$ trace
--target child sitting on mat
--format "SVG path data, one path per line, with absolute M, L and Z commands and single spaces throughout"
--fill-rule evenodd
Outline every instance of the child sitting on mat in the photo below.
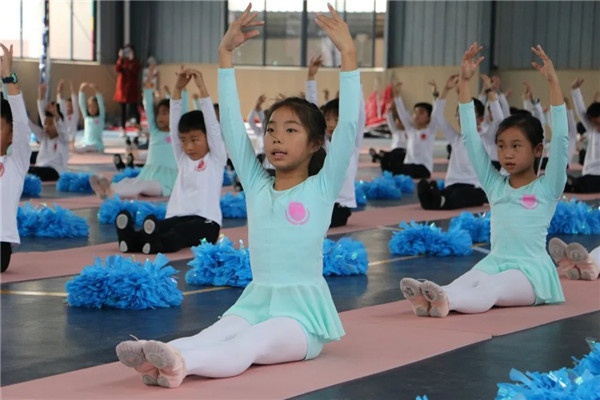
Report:
M 159 222 L 152 214 L 144 220 L 141 231 L 135 231 L 133 218 L 126 210 L 117 215 L 116 224 L 119 246 L 121 252 L 136 252 L 141 251 L 146 254 L 175 252 L 183 248 L 197 245 L 204 239 L 211 243 L 216 243 L 219 235 L 222 216 L 220 205 L 220 197 L 223 180 L 223 172 L 227 159 L 227 154 L 214 108 L 200 71 L 182 68 L 178 76 L 172 96 L 168 126 L 170 126 L 170 153 L 175 155 L 178 171 L 174 187 L 167 206 L 166 219 Z M 195 110 L 181 115 L 182 101 L 182 91 L 192 78 L 200 91 L 199 107 L 201 111 Z
M 531 63 L 549 83 L 552 120 L 551 156 L 544 176 L 538 178 L 536 165 L 543 152 L 543 132 L 540 121 L 530 115 L 514 115 L 501 122 L 496 133 L 499 161 L 509 175 L 503 176 L 491 164 L 476 128 L 475 115 L 470 93 L 469 82 L 484 57 L 477 57 L 482 48 L 475 43 L 465 52 L 462 62 L 459 86 L 459 108 L 463 138 L 468 153 L 491 207 L 491 252 L 469 271 L 445 287 L 432 282 L 405 278 L 399 283 L 403 294 L 410 302 L 414 312 L 420 316 L 446 317 L 451 309 L 463 313 L 482 313 L 495 306 L 525 306 L 565 302 L 556 268 L 545 249 L 547 230 L 563 190 L 566 179 L 568 137 L 567 114 L 557 75 L 551 61 L 539 45 L 531 50 L 543 60 L 542 65 Z
M 574 242 L 567 244 L 557 237 L 550 239 L 548 246 L 548 251 L 558 268 L 559 275 L 574 280 L 596 280 L 600 274 L 600 245 L 589 253 L 580 243 Z
M 0 250 L 1 260 L 0 271 L 5 272 L 9 265 L 12 252 L 12 247 L 21 243 L 17 224 L 17 214 L 19 203 L 30 161 L 31 149 L 29 144 L 30 132 L 28 125 L 28 118 L 22 94 L 17 84 L 18 79 L 12 70 L 13 46 L 7 47 L 0 43 L 3 54 L 0 58 L 0 73 L 6 89 L 0 103 L 0 212 Z M 9 154 L 8 150 L 9 146 L 11 150 Z
M 119 344 L 115 350 L 121 362 L 136 369 L 146 384 L 177 388 L 187 375 L 221 378 L 239 375 L 253 364 L 275 364 L 314 358 L 321 352 L 323 345 L 344 335 L 343 328 L 323 274 L 322 247 L 335 200 L 343 181 L 354 146 L 360 102 L 360 77 L 357 68 L 355 47 L 347 25 L 330 5 L 331 16 L 317 15 L 316 22 L 328 35 L 342 54 L 340 81 L 340 118 L 327 156 L 319 173 L 310 177 L 309 166 L 312 156 L 322 147 L 325 130 L 325 118 L 316 106 L 301 98 L 285 99 L 273 105 L 267 124 L 265 143 L 266 156 L 276 169 L 276 177 L 271 177 L 256 158 L 242 118 L 232 63 L 233 51 L 247 40 L 257 35 L 259 31 L 246 29 L 262 25 L 249 5 L 239 19 L 231 23 L 219 47 L 219 95 L 223 136 L 244 188 L 247 200 L 250 253 L 253 279 L 236 302 L 219 321 L 194 336 L 177 339 L 168 343 L 156 341 L 127 341 Z
M 107 178 L 95 175 L 90 176 L 90 184 L 96 194 L 102 198 L 118 195 L 123 198 L 132 198 L 140 195 L 154 197 L 169 196 L 173 189 L 178 171 L 177 163 L 171 145 L 171 138 L 169 134 L 169 117 L 170 103 L 169 99 L 162 99 L 154 109 L 153 100 L 152 78 L 154 66 L 151 65 L 147 80 L 144 89 L 144 102 L 149 128 L 149 147 L 146 161 L 138 176 L 134 178 L 126 178 L 116 183 L 111 184 Z M 120 155 L 115 155 L 115 161 L 120 159 Z
M 75 153 L 97 152 L 101 153 L 104 152 L 104 145 L 102 137 L 104 129 L 106 112 L 102 94 L 99 91 L 96 86 L 92 83 L 83 82 L 80 86 L 79 91 L 79 105 L 81 113 L 84 119 L 84 132 L 83 137 L 80 142 L 75 145 Z M 86 98 L 84 90 L 87 87 L 94 91 L 95 95 Z

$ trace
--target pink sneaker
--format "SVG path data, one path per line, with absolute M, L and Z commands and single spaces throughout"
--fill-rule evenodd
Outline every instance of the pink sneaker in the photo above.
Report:
M 447 316 L 449 312 L 449 301 L 447 295 L 442 287 L 430 281 L 424 281 L 421 286 L 421 290 L 424 296 L 430 303 L 429 315 L 433 317 L 437 317 L 441 318 Z
M 119 343 L 116 347 L 116 353 L 121 363 L 136 370 L 140 376 L 144 384 L 151 386 L 159 386 L 157 381 L 159 374 L 159 370 L 153 365 L 146 360 L 143 350 L 143 345 L 147 341 L 143 340 L 137 341 L 126 341 Z
M 400 288 L 402 292 L 406 299 L 410 302 L 413 312 L 418 316 L 429 316 L 429 312 L 430 304 L 425 298 L 422 293 L 421 288 L 422 282 L 418 280 L 411 278 L 405 278 L 400 281 Z
M 159 373 L 157 381 L 160 386 L 168 388 L 174 388 L 179 387 L 184 379 L 187 375 L 187 371 L 183 357 L 175 348 L 165 343 L 157 341 L 148 341 L 143 344 L 143 349 L 146 360 L 157 368 Z

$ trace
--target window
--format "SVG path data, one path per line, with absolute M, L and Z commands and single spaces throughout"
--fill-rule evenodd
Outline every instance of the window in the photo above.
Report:
M 53 0 L 49 2 L 50 57 L 54 59 L 75 60 L 94 60 L 94 0 Z M 3 5 L 3 15 L 11 15 L 0 24 L 0 38 L 8 44 L 13 44 L 14 57 L 31 58 L 38 58 L 42 55 L 44 24 L 44 0 L 12 0 Z
M 331 42 L 314 21 L 317 13 L 328 12 L 327 3 L 330 1 L 348 23 L 356 44 L 359 67 L 382 67 L 384 59 L 384 23 L 387 4 L 385 0 L 258 0 L 253 2 L 253 11 L 259 12 L 258 17 L 266 22 L 259 37 L 244 44 L 235 54 L 236 63 L 250 65 L 295 66 L 306 66 L 310 59 L 319 54 L 323 56 L 325 66 L 337 67 L 340 61 L 338 52 Z M 228 0 L 229 23 L 239 17 L 247 5 L 247 0 Z

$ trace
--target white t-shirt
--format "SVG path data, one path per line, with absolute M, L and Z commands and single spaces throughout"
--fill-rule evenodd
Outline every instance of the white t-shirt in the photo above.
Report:
M 68 140 L 74 140 L 76 134 L 78 130 L 79 116 L 79 111 L 77 95 L 73 93 L 70 96 L 73 110 L 73 112 L 71 115 L 67 115 L 66 106 L 65 100 L 61 97 L 57 95 L 57 101 L 59 104 L 61 112 L 64 117 L 64 121 L 65 131 L 67 135 Z
M 221 135 L 219 123 L 210 97 L 199 99 L 200 109 L 204 116 L 209 152 L 200 160 L 191 160 L 182 150 L 179 138 L 178 125 L 181 114 L 182 101 L 170 99 L 170 134 L 172 146 L 178 166 L 178 174 L 167 207 L 166 218 L 181 216 L 197 215 L 213 221 L 218 224 L 222 225 L 222 214 L 220 206 L 220 200 L 224 171 L 227 160 L 227 152 Z
M 572 95 L 574 107 L 579 119 L 586 129 L 586 135 L 588 138 L 588 144 L 586 154 L 582 171 L 582 175 L 600 175 L 600 132 L 594 129 L 586 114 L 586 108 L 580 88 L 572 91 Z
M 17 226 L 17 213 L 20 198 L 23 188 L 25 176 L 29 167 L 31 151 L 29 140 L 30 131 L 28 127 L 28 119 L 22 95 L 22 92 L 17 95 L 12 96 L 10 95 L 6 96 L 11 108 L 13 119 L 13 140 L 7 155 L 0 157 L 0 204 L 1 208 L 0 217 L 0 241 L 15 244 L 20 244 L 20 239 Z
M 59 136 L 51 139 L 43 130 L 33 132 L 40 144 L 38 155 L 36 161 L 36 166 L 43 167 L 50 167 L 54 169 L 60 174 L 68 170 L 68 165 L 69 153 L 68 144 L 69 138 L 67 134 L 67 129 L 65 123 L 55 118 L 55 125 Z M 40 119 L 44 124 L 45 118 L 45 102 L 38 99 L 37 104 Z
M 398 113 L 400 119 L 404 125 L 407 136 L 407 149 L 404 164 L 409 164 L 424 165 L 431 174 L 433 171 L 433 153 L 437 125 L 433 118 L 425 129 L 418 129 L 413 123 L 412 118 L 406 109 L 401 97 L 395 97 L 394 100 Z

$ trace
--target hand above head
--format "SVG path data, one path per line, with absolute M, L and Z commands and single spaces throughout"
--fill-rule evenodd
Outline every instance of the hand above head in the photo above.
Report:
M 484 59 L 484 57 L 479 55 L 483 47 L 474 42 L 464 54 L 461 65 L 460 76 L 460 80 L 467 81 L 471 79 L 477 70 L 480 64 Z
M 230 24 L 227 31 L 223 37 L 219 47 L 219 51 L 231 52 L 245 42 L 250 39 L 256 36 L 260 33 L 257 29 L 245 30 L 248 28 L 260 26 L 264 25 L 264 21 L 256 20 L 258 13 L 256 12 L 251 12 L 252 5 L 250 2 L 240 17 Z
M 459 80 L 459 74 L 452 74 L 447 80 L 445 85 L 445 89 L 449 91 L 450 90 L 454 89 L 458 84 Z
M 580 77 L 576 78 L 571 84 L 571 89 L 576 90 L 574 89 L 579 89 L 582 85 L 584 81 L 584 79 Z
M 493 90 L 493 84 L 491 79 L 489 75 L 484 74 L 480 74 L 480 78 L 482 82 L 483 88 L 483 90 Z
M 531 49 L 542 61 L 541 65 L 536 62 L 531 62 L 532 66 L 538 70 L 544 77 L 547 81 L 552 83 L 558 82 L 558 78 L 551 59 L 548 57 L 542 48 L 541 45 L 537 45 L 537 47 L 531 47 Z
M 524 90 L 522 95 L 524 99 L 531 100 L 535 99 L 534 98 L 534 94 L 532 86 L 529 82 L 525 81 L 523 82 L 524 88 Z
M 393 82 L 392 89 L 394 97 L 399 97 L 401 94 L 402 85 L 403 83 L 399 81 Z
M 336 11 L 331 4 L 328 4 L 328 8 L 330 12 L 331 16 L 320 14 L 315 18 L 315 22 L 327 35 L 342 55 L 342 70 L 345 71 L 355 70 L 357 68 L 356 61 L 356 51 L 354 42 L 348 26 Z
M 310 59 L 308 71 L 308 78 L 309 80 L 313 80 L 322 64 L 323 64 L 322 57 L 320 54 L 319 55 Z
M 262 108 L 262 106 L 266 100 L 266 95 L 262 94 L 258 97 L 258 98 L 255 105 L 255 109 L 257 110 L 261 110 Z
M 179 72 L 177 74 L 177 78 L 175 84 L 175 89 L 180 91 L 184 89 L 190 81 L 192 79 L 193 75 L 189 69 L 185 69 L 183 65 L 182 65 Z
M 65 83 L 64 79 L 60 79 L 58 84 L 57 87 L 57 93 L 61 95 L 64 88 L 64 83 Z
M 0 57 L 0 72 L 2 77 L 9 77 L 12 72 L 13 48 L 12 44 L 7 48 L 4 44 L 0 43 L 0 47 L 4 54 Z

